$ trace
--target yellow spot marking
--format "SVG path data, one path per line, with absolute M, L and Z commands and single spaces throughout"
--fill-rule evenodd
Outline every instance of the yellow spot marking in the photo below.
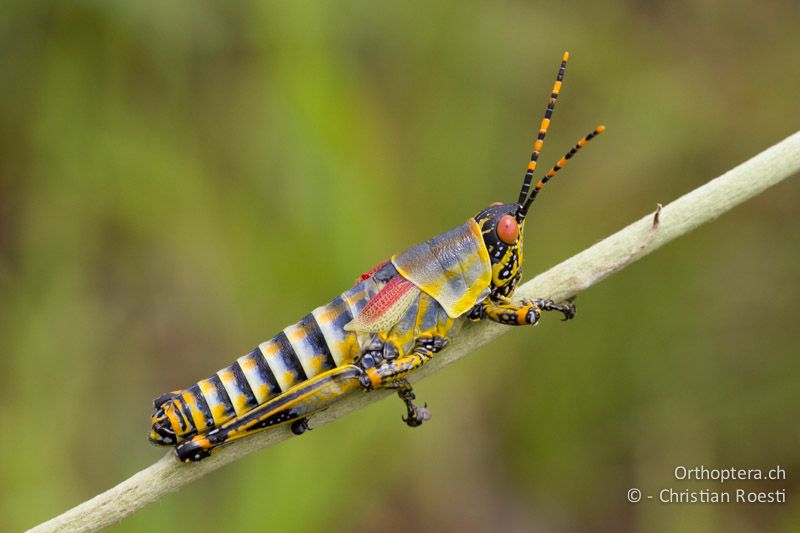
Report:
M 306 331 L 300 327 L 295 327 L 290 333 L 290 339 L 296 341 L 300 341 L 304 340 L 307 335 Z
M 550 124 L 550 120 L 546 118 L 544 118 L 541 123 L 540 130 L 542 131 L 546 131 L 548 128 Z
M 562 57 L 562 62 L 564 62 L 568 61 L 569 57 L 569 52 L 565 51 Z
M 218 403 L 211 408 L 212 417 L 217 425 L 221 425 L 223 423 L 228 419 L 225 407 L 222 403 Z
M 265 357 L 276 355 L 279 351 L 278 346 L 276 343 L 269 341 L 262 343 L 259 347 Z
M 532 161 L 530 162 L 529 163 L 527 169 L 531 171 L 535 170 L 537 163 L 536 161 Z
M 210 409 L 212 417 L 217 426 L 227 420 L 225 413 L 225 409 L 218 396 L 216 387 L 207 380 L 204 380 L 198 383 L 201 390 L 205 397 Z M 216 403 L 212 404 L 212 400 L 216 400 Z
M 216 387 L 212 386 L 208 381 L 204 380 L 199 383 L 201 391 L 206 395 L 212 395 L 216 398 Z
M 543 142 L 541 139 L 537 139 L 534 144 L 534 151 L 541 151 L 542 145 L 543 147 Z
M 269 395 L 270 389 L 269 391 L 269 386 L 265 384 L 259 384 L 256 391 L 254 391 L 254 395 L 258 398 L 267 398 Z
M 353 334 L 354 335 L 349 335 L 345 341 L 342 345 L 342 353 L 345 354 L 345 358 L 340 364 L 348 363 L 354 361 L 356 357 L 360 354 L 360 347 L 357 342 L 357 336 Z
M 218 376 L 222 382 L 225 389 L 231 401 L 233 409 L 237 415 L 241 413 L 246 404 L 246 399 L 239 389 L 238 384 L 233 373 L 230 369 L 226 368 L 218 372 Z
M 323 321 L 327 323 L 333 322 L 339 315 L 341 311 L 338 309 L 327 309 L 320 313 L 318 318 Z
M 318 375 L 325 371 L 324 365 L 325 361 L 325 356 L 318 356 L 311 359 L 310 363 L 312 374 L 308 377 L 313 377 Z
M 562 84 L 562 82 L 558 81 L 556 81 L 554 85 L 553 92 L 555 94 L 559 94 Z
M 238 395 L 234 402 L 234 409 L 237 414 L 241 413 L 247 410 L 247 403 L 245 395 Z
M 234 410 L 237 416 L 247 410 L 246 396 L 240 391 L 234 375 L 230 369 L 226 368 L 218 372 L 218 376 L 221 380 L 227 392 L 232 404 Z

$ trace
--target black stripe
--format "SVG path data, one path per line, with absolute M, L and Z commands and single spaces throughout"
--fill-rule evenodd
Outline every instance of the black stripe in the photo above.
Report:
M 161 407 L 168 401 L 176 398 L 179 394 L 175 392 L 170 392 L 164 394 L 153 400 L 153 406 L 155 410 Z
M 232 402 L 219 376 L 215 374 L 208 379 L 214 386 L 217 392 L 218 399 L 225 409 L 225 414 L 226 418 L 230 418 L 236 416 Z
M 268 364 L 264 355 L 260 348 L 256 347 L 248 356 L 254 359 L 261 378 L 269 387 L 269 397 L 272 397 L 281 393 L 282 391 L 271 369 Z
M 334 306 L 337 311 L 341 309 L 341 313 L 333 322 L 332 327 L 333 327 L 341 332 L 346 324 L 353 320 L 355 309 L 351 308 L 350 303 L 343 297 L 341 296 L 336 298 L 329 304 L 329 308 Z
M 236 362 L 228 367 L 235 379 L 237 386 L 241 392 L 246 398 L 248 407 L 254 407 L 259 404 L 250 386 L 242 369 L 238 362 Z
M 193 394 L 196 400 L 197 408 L 204 417 L 206 422 L 207 428 L 212 428 L 216 426 L 212 416 L 207 402 L 198 384 L 195 384 L 186 391 Z
M 179 418 L 186 419 L 192 430 L 196 430 L 193 419 L 191 415 L 191 411 L 182 396 L 183 395 L 177 395 L 175 399 L 179 403 L 181 414 L 184 415 Z M 181 425 L 182 429 L 186 430 L 186 428 L 183 421 L 181 419 Z
M 294 382 L 291 385 L 304 381 L 308 379 L 303 369 L 298 357 L 284 332 L 281 332 L 271 340 L 279 346 L 278 355 L 282 360 L 286 368 L 292 371 L 295 376 Z
M 307 332 L 306 340 L 312 348 L 315 355 L 320 356 L 324 356 L 324 362 L 323 366 L 325 370 L 329 370 L 335 368 L 336 364 L 331 353 L 328 345 L 318 323 L 313 315 L 309 314 L 301 320 L 300 325 Z

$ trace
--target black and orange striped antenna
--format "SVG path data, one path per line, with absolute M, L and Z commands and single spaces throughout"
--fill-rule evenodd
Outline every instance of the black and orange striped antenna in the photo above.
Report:
M 529 208 L 534 201 L 538 193 L 544 186 L 560 169 L 564 168 L 572 157 L 591 140 L 598 135 L 605 131 L 605 125 L 599 125 L 591 132 L 580 139 L 577 144 L 554 165 L 536 184 L 530 195 L 520 209 L 520 218 L 524 218 Z
M 520 192 L 518 203 L 522 206 L 528 196 L 533 176 L 549 125 L 552 115 L 561 87 L 569 56 L 569 52 L 564 51 L 560 67 L 555 81 L 553 87 L 551 95 L 544 114 L 537 137 L 534 143 L 530 161 L 528 165 Z

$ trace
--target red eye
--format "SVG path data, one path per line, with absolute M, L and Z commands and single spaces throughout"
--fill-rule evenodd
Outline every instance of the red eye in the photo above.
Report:
M 518 235 L 518 224 L 514 217 L 510 215 L 504 215 L 499 221 L 497 227 L 497 234 L 501 241 L 507 244 L 513 244 L 516 242 Z

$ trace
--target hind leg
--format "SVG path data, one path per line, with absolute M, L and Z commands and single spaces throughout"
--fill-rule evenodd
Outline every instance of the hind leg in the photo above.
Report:
M 195 462 L 209 456 L 218 448 L 236 440 L 277 425 L 291 423 L 293 432 L 298 435 L 308 429 L 307 422 L 308 416 L 330 406 L 347 394 L 360 388 L 360 378 L 364 371 L 352 364 L 333 369 L 301 383 L 241 416 L 233 419 L 220 427 L 195 437 L 176 446 L 176 453 L 182 462 Z
M 427 408 L 427 403 L 422 407 L 415 406 L 413 402 L 416 398 L 412 387 L 408 381 L 404 379 L 400 379 L 387 386 L 390 388 L 396 388 L 398 396 L 405 403 L 407 411 L 407 417 L 402 417 L 402 420 L 410 427 L 418 427 L 424 422 L 431 419 L 432 415 Z

